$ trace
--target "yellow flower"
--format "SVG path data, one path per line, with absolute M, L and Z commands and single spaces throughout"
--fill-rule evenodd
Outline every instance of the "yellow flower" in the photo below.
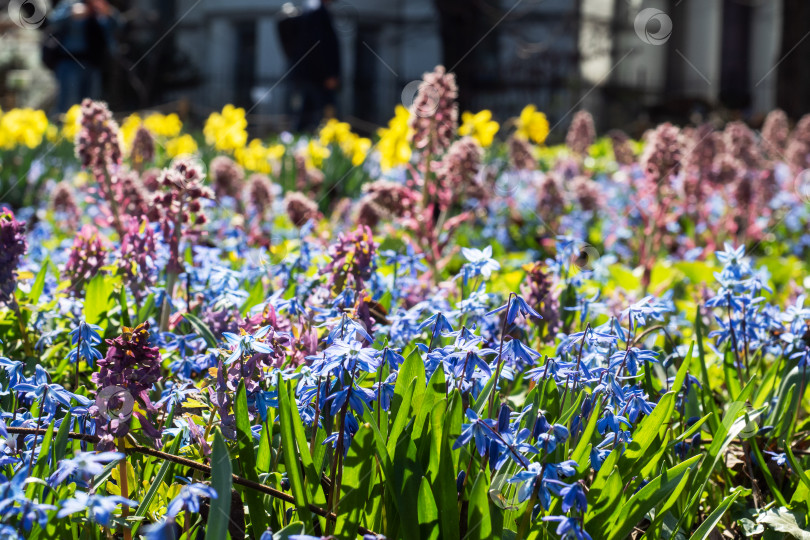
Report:
M 377 147 L 380 154 L 380 166 L 383 171 L 387 171 L 395 167 L 408 163 L 410 160 L 412 152 L 408 141 L 411 130 L 409 126 L 410 111 L 401 105 L 397 105 L 394 118 L 389 121 L 387 128 L 381 128 L 378 132 L 380 139 Z
M 198 149 L 198 145 L 192 136 L 188 134 L 185 134 L 168 140 L 165 147 L 168 155 L 173 158 L 183 155 L 195 154 Z
M 488 110 L 483 110 L 475 114 L 468 112 L 462 113 L 462 123 L 458 131 L 461 136 L 471 136 L 484 148 L 489 147 L 492 143 L 495 135 L 498 131 L 500 126 L 498 122 L 492 120 L 492 113 Z
M 61 135 L 66 141 L 73 142 L 80 128 L 81 106 L 77 104 L 70 107 L 64 115 L 62 123 Z
M 538 144 L 542 144 L 546 139 L 549 133 L 549 123 L 544 113 L 537 111 L 535 106 L 530 104 L 525 107 L 521 112 L 517 122 L 517 127 L 516 136 L 533 141 Z
M 327 122 L 320 130 L 319 135 L 320 145 L 327 146 L 333 143 L 342 145 L 354 135 L 351 131 L 351 126 L 347 123 L 338 121 L 337 119 L 331 118 Z
M 363 137 L 356 137 L 354 140 L 351 153 L 352 164 L 355 166 L 361 165 L 365 160 L 371 147 L 371 140 Z
M 129 153 L 136 133 L 142 122 L 141 118 L 137 113 L 133 113 L 124 120 L 119 129 L 121 139 L 125 152 Z
M 267 147 L 258 139 L 253 139 L 246 147 L 236 149 L 234 156 L 236 161 L 244 168 L 249 171 L 258 172 L 264 174 L 271 174 L 273 171 L 273 164 L 279 161 L 284 154 L 285 148 L 282 144 L 278 144 Z
M 308 144 L 306 150 L 307 166 L 318 168 L 322 166 L 324 160 L 329 157 L 331 153 L 329 149 L 313 139 L 311 139 Z
M 4 149 L 12 149 L 16 147 L 22 145 L 32 149 L 40 145 L 45 137 L 49 124 L 44 111 L 29 109 L 19 109 L 15 108 L 0 114 L 0 147 Z
M 158 113 L 152 113 L 145 118 L 143 123 L 146 128 L 156 136 L 169 138 L 176 137 L 180 134 L 183 125 L 177 114 L 173 113 L 166 115 Z
M 245 146 L 247 142 L 247 123 L 245 115 L 245 110 L 241 108 L 236 108 L 232 105 L 228 104 L 223 108 L 221 113 L 212 113 L 206 121 L 203 132 L 207 143 L 214 146 L 215 150 L 222 151 L 232 152 Z

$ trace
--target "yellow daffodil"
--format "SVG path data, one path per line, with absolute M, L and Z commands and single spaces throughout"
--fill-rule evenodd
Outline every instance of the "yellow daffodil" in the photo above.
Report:
M 348 123 L 337 121 L 339 120 L 333 118 L 328 120 L 326 124 L 321 129 L 319 133 L 319 141 L 322 146 L 327 146 L 333 143 L 341 145 L 344 143 L 354 135 L 351 131 L 351 127 Z
M 394 118 L 389 121 L 387 128 L 381 128 L 378 132 L 380 139 L 377 147 L 380 154 L 380 166 L 383 171 L 387 171 L 395 167 L 408 163 L 410 160 L 412 151 L 408 141 L 411 129 L 409 125 L 410 111 L 401 105 L 397 105 Z
M 533 141 L 538 144 L 542 144 L 546 139 L 549 133 L 549 123 L 544 113 L 537 111 L 536 106 L 529 104 L 521 112 L 517 122 L 517 127 L 516 136 Z
M 329 149 L 313 139 L 311 139 L 308 144 L 306 150 L 307 166 L 318 168 L 322 166 L 324 160 L 329 157 L 331 153 Z
M 156 136 L 169 138 L 176 137 L 180 134 L 183 125 L 178 115 L 174 113 L 166 115 L 158 113 L 151 113 L 144 119 L 143 123 L 146 128 Z
M 281 144 L 266 146 L 258 139 L 253 139 L 249 144 L 242 148 L 236 149 L 234 156 L 236 161 L 245 169 L 249 171 L 265 174 L 271 174 L 273 171 L 273 164 L 279 161 L 283 156 L 286 148 Z
M 133 140 L 138 129 L 142 124 L 142 119 L 136 112 L 128 116 L 122 123 L 119 129 L 121 139 L 125 152 L 129 153 Z
M 168 140 L 165 147 L 168 155 L 173 158 L 183 155 L 195 154 L 198 149 L 198 145 L 192 136 L 188 134 L 185 134 Z
M 62 122 L 61 134 L 62 138 L 69 142 L 73 142 L 80 128 L 81 107 L 77 103 L 69 108 L 63 117 Z
M 462 124 L 459 128 L 458 133 L 462 136 L 469 136 L 475 139 L 482 147 L 487 148 L 492 144 L 495 135 L 498 131 L 500 126 L 498 122 L 492 120 L 492 113 L 488 110 L 483 110 L 474 114 L 465 111 L 462 115 Z
M 44 111 L 40 110 L 15 108 L 5 112 L 0 111 L 0 148 L 9 150 L 19 146 L 25 146 L 32 149 L 40 145 L 45 137 L 49 124 Z
M 207 118 L 203 131 L 206 141 L 209 145 L 213 145 L 216 150 L 221 151 L 232 152 L 246 145 L 248 136 L 246 131 L 247 125 L 245 110 L 241 108 L 236 108 L 232 105 L 228 104 L 223 108 L 221 113 L 214 112 Z
M 353 166 L 360 166 L 365 160 L 371 147 L 371 140 L 367 138 L 356 136 L 353 142 L 350 154 Z

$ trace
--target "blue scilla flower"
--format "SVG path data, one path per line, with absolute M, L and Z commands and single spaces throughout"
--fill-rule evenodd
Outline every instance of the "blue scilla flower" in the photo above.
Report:
M 664 321 L 664 314 L 674 311 L 670 301 L 660 300 L 650 294 L 641 300 L 633 304 L 621 312 L 621 317 L 627 316 L 630 323 L 631 331 L 637 327 L 646 325 L 649 319 L 657 321 Z
M 273 348 L 260 340 L 266 336 L 272 327 L 264 326 L 252 334 L 245 333 L 243 330 L 241 335 L 237 335 L 230 332 L 223 332 L 222 336 L 224 337 L 227 343 L 232 349 L 230 356 L 226 359 L 225 364 L 228 365 L 246 356 L 250 356 L 256 353 L 262 353 L 269 354 L 273 352 Z
M 343 314 L 340 318 L 340 323 L 333 327 L 323 341 L 329 345 L 333 344 L 336 340 L 344 340 L 353 339 L 359 341 L 365 341 L 368 343 L 373 343 L 374 339 L 368 332 L 362 322 L 351 318 Z
M 24 393 L 26 398 L 31 399 L 42 399 L 44 395 L 43 410 L 49 414 L 53 414 L 59 404 L 60 404 L 70 409 L 71 404 L 71 400 L 75 400 L 82 404 L 91 404 L 89 399 L 73 394 L 65 389 L 60 385 L 50 383 L 48 374 L 41 365 L 37 365 L 35 371 L 35 375 L 28 379 L 15 385 L 14 389 L 15 391 Z
M 69 353 L 68 357 L 73 364 L 83 357 L 91 368 L 94 364 L 94 361 L 103 358 L 102 354 L 94 346 L 101 344 L 102 340 L 100 333 L 103 329 L 99 326 L 81 321 L 78 326 L 70 332 L 71 344 L 75 346 Z
M 540 357 L 540 353 L 525 345 L 519 339 L 512 339 L 504 344 L 502 356 L 507 365 L 519 371 L 535 363 L 536 359 Z
M 458 449 L 465 445 L 472 440 L 474 440 L 476 448 L 481 456 L 488 450 L 490 440 L 497 438 L 497 434 L 494 428 L 496 425 L 495 421 L 491 419 L 481 419 L 473 409 L 468 408 L 465 413 L 470 422 L 462 425 L 462 432 L 453 444 L 453 450 Z
M 631 376 L 638 375 L 638 367 L 642 364 L 658 362 L 659 353 L 652 351 L 635 347 L 631 347 L 624 351 L 618 351 L 611 355 L 609 367 L 612 370 L 623 365 Z
M 569 512 L 572 508 L 581 513 L 584 513 L 587 509 L 587 497 L 583 485 L 577 481 L 576 483 L 564 486 L 560 490 L 560 494 L 562 498 L 562 507 L 564 512 Z
M 177 496 L 169 503 L 166 513 L 166 517 L 175 517 L 183 510 L 194 513 L 199 513 L 200 509 L 200 498 L 207 498 L 214 499 L 218 498 L 217 492 L 210 486 L 199 483 L 191 483 L 183 486 Z
M 540 319 L 544 318 L 519 295 L 513 294 L 510 300 L 505 304 L 487 313 L 487 315 L 491 315 L 507 309 L 506 318 L 506 324 L 509 325 L 513 324 L 519 314 L 526 318 L 532 317 L 536 319 Z
M 622 426 L 632 427 L 631 423 L 625 416 L 617 415 L 609 408 L 603 412 L 602 417 L 597 420 L 597 429 L 602 436 L 607 432 L 618 432 L 622 430 Z
M 549 454 L 553 452 L 559 444 L 563 444 L 568 438 L 570 434 L 568 429 L 564 426 L 560 424 L 552 424 L 547 431 L 538 434 L 536 440 L 536 446 Z
M 369 347 L 364 347 L 362 343 L 353 339 L 348 339 L 335 342 L 324 351 L 324 357 L 312 365 L 313 371 L 320 375 L 333 374 L 337 376 L 351 375 L 355 369 L 369 373 L 375 373 L 379 364 L 378 351 Z
M 488 246 L 482 250 L 474 248 L 462 248 L 462 254 L 468 262 L 462 268 L 463 281 L 465 285 L 468 283 L 469 279 L 481 276 L 486 279 L 490 278 L 493 271 L 500 270 L 501 266 L 499 262 L 492 258 L 492 246 Z
M 48 504 L 42 504 L 28 499 L 25 493 L 25 483 L 28 478 L 28 465 L 22 465 L 9 480 L 0 484 L 0 519 L 5 520 L 16 517 L 25 531 L 30 531 L 35 523 L 39 524 L 43 529 L 46 525 L 48 520 L 48 512 L 56 509 L 56 507 Z
M 4 371 L 8 379 L 10 387 L 14 387 L 24 379 L 23 372 L 25 365 L 23 362 L 14 360 L 0 356 L 0 370 Z
M 568 460 L 558 463 L 549 463 L 543 464 L 536 462 L 532 462 L 524 470 L 520 471 L 508 480 L 509 483 L 521 483 L 518 492 L 518 501 L 523 502 L 528 500 L 533 492 L 537 490 L 538 499 L 543 508 L 548 509 L 550 505 L 552 495 L 558 495 L 561 484 L 560 478 L 574 475 L 576 471 L 576 461 Z
M 562 516 L 546 516 L 542 518 L 545 521 L 559 522 L 555 532 L 560 536 L 561 540 L 592 540 L 592 538 L 584 529 L 580 520 L 572 517 Z
M 59 485 L 71 477 L 76 477 L 82 480 L 86 480 L 102 473 L 105 467 L 108 463 L 122 459 L 125 457 L 123 453 L 115 452 L 79 452 L 72 458 L 67 458 L 60 461 L 57 469 L 48 479 L 48 484 L 52 487 Z
M 428 269 L 422 261 L 425 256 L 423 253 L 415 253 L 412 244 L 407 244 L 405 254 L 400 254 L 392 250 L 386 250 L 379 253 L 388 265 L 397 266 L 398 270 L 402 270 L 404 274 L 408 275 L 412 278 L 416 278 L 419 272 L 424 272 Z
M 431 333 L 432 339 L 440 335 L 448 335 L 454 332 L 453 326 L 445 315 L 441 312 L 436 312 L 421 323 L 418 328 L 418 331 L 422 332 L 425 328 L 432 327 L 432 331 Z
M 114 511 L 118 505 L 124 505 L 132 507 L 136 506 L 137 502 L 124 497 L 115 495 L 109 496 L 104 496 L 77 491 L 72 498 L 63 502 L 56 517 L 62 518 L 75 513 L 85 511 L 89 511 L 89 519 L 98 524 L 105 526 L 109 526 L 113 511 Z

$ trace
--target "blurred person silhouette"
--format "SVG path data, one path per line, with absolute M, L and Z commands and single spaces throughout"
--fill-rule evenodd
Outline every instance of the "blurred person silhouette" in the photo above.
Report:
M 66 0 L 56 6 L 48 19 L 45 30 L 47 34 L 43 51 L 43 60 L 55 73 L 59 87 L 57 104 L 58 112 L 62 113 L 86 97 L 98 99 L 102 96 L 103 68 L 116 47 L 115 31 L 118 26 L 118 12 L 105 0 Z
M 316 0 L 302 12 L 294 12 L 289 5 L 284 7 L 283 12 L 288 16 L 279 22 L 279 34 L 288 65 L 288 74 L 291 90 L 289 98 L 289 107 L 295 119 L 294 127 L 296 131 L 311 131 L 317 128 L 323 117 L 333 117 L 335 113 L 336 97 L 340 82 L 341 67 L 339 42 L 333 24 L 332 17 L 327 8 L 332 0 Z

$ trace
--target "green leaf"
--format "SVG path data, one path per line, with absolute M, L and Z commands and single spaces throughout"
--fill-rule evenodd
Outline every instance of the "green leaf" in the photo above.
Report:
M 216 499 L 210 500 L 210 506 L 209 518 L 206 529 L 206 540 L 219 540 L 227 538 L 229 520 L 231 508 L 232 475 L 231 460 L 226 443 L 219 429 L 215 427 L 212 449 L 212 462 L 211 485 L 218 495 Z
M 401 413 L 396 415 L 392 426 L 389 432 L 389 437 L 387 445 L 388 453 L 392 457 L 399 442 L 400 435 L 408 422 L 411 418 L 410 413 L 411 405 L 417 382 L 417 378 L 412 378 L 407 388 L 403 393 L 400 407 Z
M 260 436 L 260 442 L 256 462 L 257 472 L 261 474 L 269 472 L 271 467 L 272 451 L 271 453 L 273 423 L 271 419 L 275 417 L 275 411 L 271 408 L 268 412 L 268 420 L 264 422 Z
M 210 329 L 205 323 L 196 316 L 190 313 L 185 313 L 183 316 L 195 329 L 200 336 L 205 340 L 207 345 L 213 348 L 217 347 L 218 342 L 212 331 Z
M 45 283 L 45 279 L 47 275 L 47 271 L 50 264 L 50 260 L 48 257 L 42 264 L 40 271 L 39 271 L 28 295 L 29 301 L 36 302 L 41 296 L 44 290 Z
M 489 483 L 485 472 L 479 472 L 472 489 L 470 496 L 468 508 L 468 522 L 466 540 L 491 539 L 494 534 L 487 492 Z
M 423 477 L 420 485 L 417 503 L 418 507 L 418 516 L 420 532 L 420 539 L 438 540 L 440 531 L 439 526 L 439 513 L 429 484 L 426 478 Z
M 72 417 L 72 414 L 69 410 L 64 417 L 63 417 L 53 445 L 53 458 L 52 463 L 59 463 L 63 458 L 65 456 L 69 439 L 68 436 L 70 429 Z
M 91 279 L 86 288 L 86 293 L 84 305 L 84 315 L 85 319 L 88 323 L 100 325 L 106 332 L 108 324 L 108 319 L 107 315 L 112 306 L 110 299 L 113 292 L 113 287 L 112 280 L 103 274 L 99 273 Z
M 310 453 L 309 443 L 304 428 L 297 406 L 290 407 L 291 419 L 294 433 L 298 450 L 299 457 L 303 466 L 306 481 L 308 500 L 314 504 L 321 507 L 326 507 L 327 501 L 320 480 L 321 473 L 319 466 L 314 461 Z M 287 395 L 290 396 L 294 395 L 292 389 L 287 387 Z M 325 446 L 320 444 L 316 441 L 316 450 L 321 449 Z M 325 526 L 325 522 L 322 518 L 322 525 Z
M 734 502 L 740 494 L 742 492 L 738 489 L 733 492 L 729 495 L 721 502 L 695 531 L 690 538 L 690 540 L 705 540 L 715 528 L 724 514 Z
M 139 504 L 135 513 L 136 518 L 145 516 L 154 497 L 164 480 L 172 464 L 170 461 L 163 461 L 157 475 L 151 481 L 149 489 Z M 181 443 L 182 437 L 178 436 L 173 441 L 168 451 L 169 455 L 176 455 Z M 133 527 L 132 532 L 133 538 L 141 522 L 136 521 Z
M 366 502 L 369 498 L 372 477 L 375 470 L 369 466 L 372 461 L 372 455 L 374 451 L 374 436 L 370 427 L 362 425 L 350 444 L 348 453 L 344 461 L 340 495 L 337 511 L 336 536 L 340 538 L 356 538 Z
M 614 467 L 608 478 L 604 486 L 598 494 L 592 491 L 588 495 L 598 495 L 595 501 L 591 500 L 588 505 L 588 510 L 584 520 L 588 530 L 597 531 L 605 531 L 605 525 L 614 513 L 619 512 L 621 508 L 619 503 L 621 499 L 623 486 L 621 473 L 619 471 L 618 467 Z
M 126 288 L 122 285 L 119 292 L 119 303 L 121 311 L 121 324 L 126 327 L 132 327 L 132 324 L 130 318 L 127 300 L 126 293 Z
M 798 522 L 797 513 L 783 506 L 779 508 L 775 508 L 761 514 L 757 520 L 757 523 L 764 524 L 773 530 L 778 532 L 790 534 L 791 536 L 800 540 L 810 540 L 810 533 L 802 529 Z
M 282 446 L 281 450 L 285 466 L 299 516 L 305 524 L 312 524 L 312 517 L 308 505 L 305 486 L 301 474 L 295 437 L 291 419 L 291 401 L 287 390 L 287 386 L 280 371 L 278 377 L 278 384 L 281 442 Z
M 142 323 L 148 320 L 152 313 L 155 307 L 155 295 L 150 293 L 142 307 L 138 310 L 137 319 L 138 324 Z
M 612 528 L 608 539 L 622 539 L 627 537 L 636 525 L 642 521 L 647 513 L 668 497 L 670 493 L 678 487 L 684 475 L 689 473 L 691 467 L 699 460 L 700 456 L 693 457 L 671 468 L 652 480 L 646 485 L 635 493 L 622 507 L 618 514 L 618 518 Z
M 254 482 L 260 483 L 256 467 L 256 459 L 252 434 L 248 412 L 247 396 L 244 380 L 239 383 L 234 404 L 234 409 L 236 424 L 239 464 L 242 476 Z M 244 493 L 250 514 L 250 521 L 254 534 L 257 538 L 261 536 L 267 528 L 266 511 L 260 494 L 253 489 L 245 489 Z
M 634 432 L 632 440 L 620 461 L 620 469 L 626 472 L 626 478 L 632 473 L 631 469 L 638 464 L 643 464 L 643 459 L 655 453 L 659 448 L 651 446 L 662 431 L 666 429 L 667 425 L 671 420 L 675 405 L 676 393 L 670 391 L 665 394 L 656 405 L 651 414 L 643 418 Z
M 600 395 L 592 406 L 590 417 L 586 426 L 580 438 L 578 443 L 573 452 L 570 459 L 574 460 L 581 466 L 583 462 L 583 459 L 586 455 L 590 443 L 596 430 L 596 424 L 598 420 L 603 400 L 603 396 Z
M 400 367 L 391 404 L 391 414 L 394 419 L 398 418 L 401 406 L 405 393 L 408 389 L 412 380 L 416 378 L 416 383 L 413 390 L 411 398 L 411 403 L 416 411 L 421 404 L 421 397 L 424 393 L 426 389 L 426 376 L 424 364 L 420 352 L 419 348 L 414 348 Z

